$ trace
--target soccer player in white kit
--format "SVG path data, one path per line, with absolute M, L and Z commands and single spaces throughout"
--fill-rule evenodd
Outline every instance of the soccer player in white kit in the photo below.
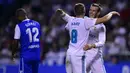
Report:
M 85 63 L 86 61 L 86 69 L 87 73 L 90 73 L 91 70 L 91 73 L 106 73 L 106 71 L 103 63 L 102 52 L 102 48 L 105 43 L 106 39 L 106 28 L 104 24 L 102 22 L 101 24 L 93 26 L 94 27 L 90 28 L 90 31 L 87 44 L 85 45 L 84 49 L 86 52 L 87 57 L 86 58 Z M 92 18 L 98 18 L 102 9 L 100 5 L 95 3 L 91 4 L 91 6 L 89 12 L 89 17 Z
M 65 26 L 67 30 L 69 30 L 70 39 L 69 48 L 67 51 L 66 60 L 66 69 L 67 73 L 86 73 L 86 68 L 85 70 L 86 66 L 85 68 L 86 65 L 82 63 L 86 63 L 82 61 L 84 60 L 83 59 L 82 55 L 83 56 L 85 52 L 83 49 L 84 45 L 86 44 L 88 40 L 89 32 L 90 28 L 97 24 L 105 22 L 109 20 L 111 20 L 109 19 L 113 16 L 111 15 L 119 15 L 119 13 L 114 11 L 109 13 L 103 17 L 101 18 L 95 18 L 97 19 L 89 18 L 84 18 L 85 12 L 86 10 L 84 4 L 80 3 L 76 3 L 78 4 L 75 4 L 74 10 L 76 17 L 72 17 L 67 14 L 60 9 L 57 10 L 56 13 L 59 14 L 57 13 L 61 14 L 62 18 L 68 22 L 66 26 Z

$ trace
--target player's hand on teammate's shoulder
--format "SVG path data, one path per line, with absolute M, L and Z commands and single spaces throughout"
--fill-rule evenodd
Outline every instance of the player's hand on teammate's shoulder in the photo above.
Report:
M 89 49 L 95 48 L 95 44 L 86 44 L 83 48 L 84 51 L 91 50 Z

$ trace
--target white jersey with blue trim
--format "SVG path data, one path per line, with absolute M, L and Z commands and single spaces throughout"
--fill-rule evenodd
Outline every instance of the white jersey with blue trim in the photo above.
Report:
M 83 50 L 84 45 L 86 44 L 88 40 L 89 32 L 90 28 L 95 25 L 96 21 L 96 19 L 88 18 L 84 18 L 86 19 L 82 18 L 73 17 L 69 16 L 68 18 L 67 14 L 63 19 L 65 20 L 65 18 L 67 22 L 68 22 L 66 26 L 66 30 L 67 28 L 69 30 L 70 40 L 69 44 L 69 48 L 67 52 L 67 54 L 73 55 L 77 55 L 82 56 L 84 51 Z
M 88 42 L 86 43 L 91 44 L 95 44 L 96 46 L 96 48 L 93 48 L 88 51 L 95 51 L 95 55 L 98 51 L 101 55 L 102 53 L 102 47 L 104 46 L 106 39 L 106 28 L 104 24 L 102 23 L 103 24 L 99 24 L 94 26 L 90 28 L 90 34 L 89 32 Z

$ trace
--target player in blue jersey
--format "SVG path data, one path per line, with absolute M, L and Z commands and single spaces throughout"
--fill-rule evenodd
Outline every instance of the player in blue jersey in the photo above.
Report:
M 18 48 L 18 44 L 20 43 L 20 73 L 38 73 L 39 64 L 40 60 L 40 32 L 41 34 L 40 29 L 40 24 L 37 22 L 33 20 L 29 19 L 28 20 L 27 13 L 23 8 L 21 8 L 17 10 L 16 13 L 16 17 L 20 23 L 16 25 L 15 29 L 14 38 L 12 50 L 12 59 L 13 59 L 16 53 L 16 49 Z

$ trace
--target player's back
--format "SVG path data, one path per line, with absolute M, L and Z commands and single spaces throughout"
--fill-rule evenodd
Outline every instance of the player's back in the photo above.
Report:
M 21 45 L 20 52 L 20 57 L 21 57 L 27 60 L 39 60 L 40 58 L 40 24 L 38 22 L 28 19 L 27 19 L 23 21 L 19 24 L 18 25 L 20 29 L 20 36 L 21 34 L 20 39 L 20 47 Z
M 92 25 L 88 23 L 86 22 L 90 20 L 89 19 L 79 18 L 72 18 L 72 20 L 68 22 L 68 25 L 67 23 L 66 27 L 69 31 L 70 36 L 70 40 L 68 52 L 69 54 L 82 55 L 83 53 L 83 47 L 86 43 L 88 38 L 89 30 L 87 27 L 91 27 L 88 25 Z M 93 25 L 95 24 L 91 24 Z

